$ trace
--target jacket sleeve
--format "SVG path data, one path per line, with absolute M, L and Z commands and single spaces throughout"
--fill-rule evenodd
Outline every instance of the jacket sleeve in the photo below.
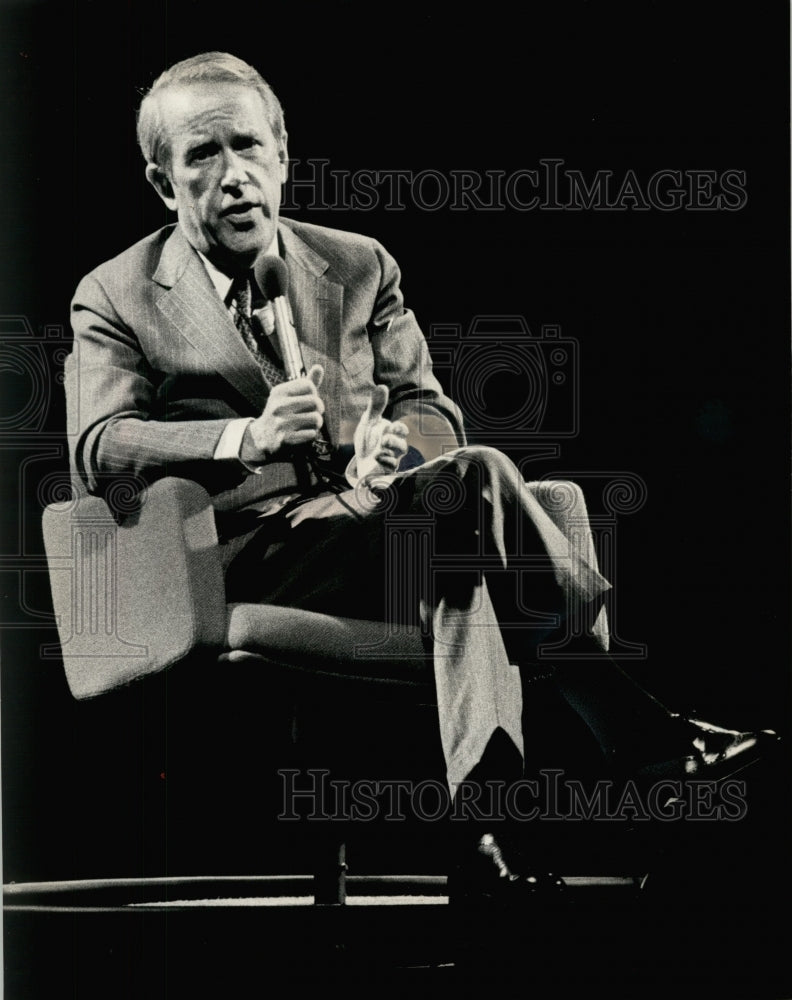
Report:
M 405 308 L 400 285 L 400 271 L 396 262 L 378 243 L 374 245 L 381 270 L 381 280 L 369 330 L 375 361 L 375 381 L 388 386 L 390 393 L 387 415 L 389 419 L 405 421 L 410 429 L 409 443 L 427 459 L 466 443 L 461 412 L 457 406 L 445 393 L 433 370 L 427 343 L 412 311 Z
M 70 426 L 76 429 L 69 442 L 73 470 L 91 493 L 102 493 L 107 481 L 123 473 L 147 483 L 167 475 L 203 480 L 216 478 L 221 464 L 229 486 L 243 478 L 239 463 L 213 461 L 214 449 L 230 418 L 195 420 L 170 420 L 158 410 L 157 383 L 161 377 L 147 361 L 134 330 L 123 320 L 96 271 L 81 281 L 72 302 L 73 350 L 65 365 L 65 384 Z

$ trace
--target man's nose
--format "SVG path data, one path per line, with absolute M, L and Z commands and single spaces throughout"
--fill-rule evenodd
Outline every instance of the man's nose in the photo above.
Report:
M 227 150 L 224 155 L 223 167 L 223 171 L 221 179 L 221 188 L 225 189 L 242 187 L 247 179 L 247 172 L 244 161 L 234 150 Z

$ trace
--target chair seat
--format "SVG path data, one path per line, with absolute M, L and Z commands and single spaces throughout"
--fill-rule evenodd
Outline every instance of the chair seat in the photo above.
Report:
M 229 605 L 226 643 L 230 651 L 222 656 L 223 661 L 240 663 L 256 658 L 297 673 L 386 686 L 409 686 L 434 691 L 434 683 L 431 654 L 418 628 L 410 626 L 389 626 L 382 622 L 327 615 L 321 613 L 280 606 L 241 603 Z
M 221 662 L 243 663 L 258 660 L 293 675 L 303 674 L 315 680 L 323 678 L 363 683 L 370 686 L 419 688 L 433 700 L 435 687 L 431 645 L 415 626 L 389 625 L 382 622 L 337 616 L 276 605 L 239 603 L 229 605 L 226 644 L 229 651 L 220 656 Z M 553 676 L 554 668 L 549 664 L 525 663 L 521 669 L 523 685 L 546 680 Z

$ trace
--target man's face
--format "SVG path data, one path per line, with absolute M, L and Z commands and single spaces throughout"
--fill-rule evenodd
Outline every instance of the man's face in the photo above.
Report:
M 149 164 L 147 176 L 170 209 L 177 211 L 179 223 L 190 243 L 218 267 L 232 274 L 249 268 L 259 253 L 268 251 L 276 230 L 282 183 L 286 175 L 287 157 L 285 145 L 278 145 L 268 122 L 262 98 L 254 89 L 231 83 L 193 85 L 166 90 L 159 99 L 163 130 L 170 147 L 170 168 L 167 174 L 160 168 Z

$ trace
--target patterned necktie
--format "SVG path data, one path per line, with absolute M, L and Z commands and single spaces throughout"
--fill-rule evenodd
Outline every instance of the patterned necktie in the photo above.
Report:
M 261 368 L 265 380 L 270 388 L 287 380 L 283 367 L 275 361 L 273 349 L 267 336 L 274 330 L 274 318 L 271 305 L 267 304 L 267 311 L 259 310 L 255 319 L 252 313 L 252 299 L 249 275 L 235 279 L 231 287 L 230 296 L 234 311 L 234 322 L 244 342 Z M 331 447 L 324 424 L 320 429 L 316 439 L 311 444 L 312 451 L 318 459 L 328 459 L 331 454 Z
M 257 362 L 267 383 L 271 387 L 285 381 L 286 377 L 283 368 L 273 359 L 271 346 L 267 341 L 267 333 L 260 322 L 254 320 L 252 313 L 252 301 L 249 277 L 245 276 L 234 280 L 231 289 L 231 301 L 234 308 L 234 322 L 245 344 Z

